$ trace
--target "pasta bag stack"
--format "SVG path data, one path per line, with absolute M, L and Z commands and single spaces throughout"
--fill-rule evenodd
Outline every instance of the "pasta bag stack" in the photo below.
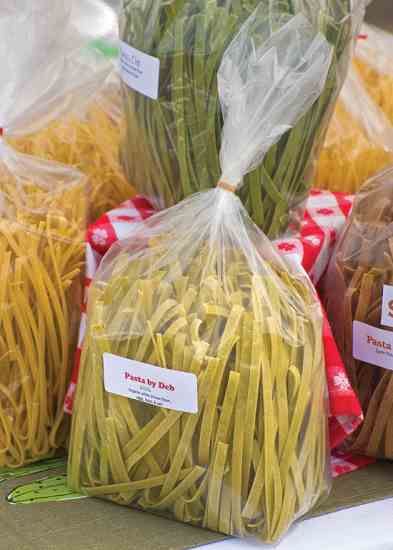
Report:
M 334 192 L 341 191 L 348 193 L 356 193 L 367 180 L 393 163 L 393 127 L 378 105 L 368 93 L 354 65 L 352 65 L 338 101 L 317 165 L 316 178 L 316 185 L 321 188 L 328 189 Z
M 355 52 L 355 64 L 370 95 L 393 125 L 393 38 L 392 34 L 374 26 L 367 24 L 363 24 L 360 37 Z
M 7 18 L 0 12 L 0 27 L 2 39 L 10 48 L 0 75 L 0 353 L 0 467 L 17 467 L 52 455 L 65 446 L 68 435 L 63 410 L 63 404 L 76 344 L 80 305 L 87 209 L 87 183 L 84 175 L 70 167 L 40 160 L 18 153 L 8 145 L 2 135 L 22 135 L 23 129 L 35 127 L 50 107 L 42 90 L 55 85 L 51 68 L 44 65 L 43 46 L 51 41 L 45 30 L 51 28 L 52 15 L 56 21 L 59 16 L 58 3 L 54 2 L 45 13 L 47 26 L 38 33 L 43 16 L 40 11 L 36 19 L 36 6 L 25 7 L 26 25 L 22 25 L 19 18 L 14 29 L 15 14 Z
M 393 420 L 392 416 L 393 398 L 392 348 L 393 344 L 393 293 L 393 169 L 388 169 L 366 183 L 357 196 L 353 211 L 328 271 L 325 289 L 327 311 L 354 388 L 357 392 L 365 414 L 365 420 L 352 442 L 352 451 L 375 457 L 393 459 Z
M 253 223 L 235 192 L 246 173 L 259 164 L 269 147 L 304 114 L 323 89 L 332 50 L 321 34 L 315 35 L 303 15 L 280 21 L 275 28 L 255 26 L 256 14 L 247 21 L 226 52 L 219 73 L 219 92 L 224 120 L 221 155 L 222 177 L 216 189 L 196 194 L 168 210 L 155 215 L 135 230 L 133 238 L 113 246 L 104 260 L 89 294 L 88 323 L 73 418 L 68 471 L 69 485 L 75 490 L 228 534 L 274 541 L 282 536 L 294 520 L 306 513 L 329 490 L 326 399 L 321 308 L 308 279 L 299 264 L 291 266 L 278 257 L 271 243 Z

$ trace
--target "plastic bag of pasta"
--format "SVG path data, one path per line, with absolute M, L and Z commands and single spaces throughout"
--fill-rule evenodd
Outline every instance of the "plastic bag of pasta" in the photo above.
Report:
M 349 222 L 330 265 L 324 289 L 327 311 L 354 388 L 358 395 L 365 414 L 365 421 L 353 440 L 352 451 L 376 457 L 393 459 L 393 422 L 391 411 L 393 404 L 393 210 L 393 170 L 389 169 L 369 181 L 358 194 Z
M 25 135 L 12 141 L 13 145 L 21 152 L 73 166 L 88 175 L 91 188 L 90 203 L 90 219 L 94 220 L 133 195 L 134 191 L 126 178 L 120 162 L 120 144 L 124 126 L 124 118 L 121 97 L 120 82 L 117 69 L 113 69 L 108 77 L 100 87 L 81 108 L 68 112 L 62 117 L 35 133 Z
M 73 417 L 68 473 L 70 486 L 80 491 L 235 536 L 255 536 L 270 541 L 280 538 L 294 520 L 308 511 L 328 489 L 326 390 L 322 341 L 322 316 L 320 306 L 306 274 L 298 264 L 291 266 L 277 255 L 271 243 L 253 223 L 235 192 L 247 172 L 260 163 L 269 146 L 294 124 L 323 89 L 332 50 L 322 35 L 314 33 L 301 14 L 266 30 L 254 25 L 256 19 L 252 16 L 229 47 L 219 71 L 219 86 L 224 124 L 221 158 L 222 176 L 216 189 L 199 193 L 166 211 L 155 215 L 137 229 L 132 239 L 115 244 L 103 261 L 89 295 L 88 326 Z M 265 42 L 260 42 L 260 31 L 270 36 Z
M 334 191 L 342 191 L 348 193 L 355 193 L 372 176 L 393 163 L 393 126 L 375 101 L 368 93 L 355 67 L 353 65 L 343 88 L 333 117 L 329 127 L 326 139 L 317 164 L 316 186 Z
M 27 103 L 33 121 L 25 116 L 15 127 L 4 127 L 4 136 L 7 142 L 20 152 L 74 167 L 88 175 L 91 187 L 90 200 L 91 220 L 95 218 L 131 196 L 133 192 L 124 175 L 119 158 L 121 131 L 123 116 L 119 110 L 120 82 L 115 91 L 113 82 L 107 76 L 114 71 L 113 60 L 94 44 L 88 45 L 80 36 L 76 47 L 52 48 L 45 48 L 49 36 L 55 35 L 55 29 L 45 31 L 27 16 L 36 8 L 21 6 L 17 24 L 12 27 L 13 34 L 2 27 L 2 46 L 9 61 L 10 70 L 0 77 L 1 90 L 13 87 L 16 91 L 16 100 L 13 111 L 19 116 Z M 25 35 L 30 33 L 37 38 L 28 51 L 16 46 L 14 52 L 15 34 L 22 43 Z M 72 25 L 72 17 L 61 22 L 59 34 L 67 37 Z M 48 11 L 51 0 L 40 0 L 41 6 L 48 4 Z M 23 57 L 35 63 L 22 63 Z M 5 8 L 0 8 L 0 19 Z M 14 66 L 17 73 L 11 72 Z
M 0 248 L 1 252 L 0 299 L 0 466 L 17 467 L 52 455 L 66 444 L 67 428 L 63 413 L 63 402 L 68 383 L 77 336 L 84 254 L 83 238 L 86 226 L 87 189 L 85 177 L 78 172 L 62 165 L 44 162 L 17 153 L 0 141 Z
M 12 46 L 3 57 L 0 75 L 0 248 L 1 252 L 0 305 L 0 466 L 14 467 L 53 455 L 66 442 L 67 428 L 63 418 L 63 403 L 76 343 L 83 265 L 87 207 L 87 184 L 85 176 L 73 168 L 23 155 L 8 145 L 1 135 L 20 136 L 25 131 L 37 128 L 65 105 L 72 96 L 56 96 L 63 78 L 69 71 L 52 73 L 53 67 L 45 64 L 47 48 L 63 50 L 62 39 L 50 35 L 48 28 L 60 19 L 60 3 L 55 1 L 44 9 L 45 2 L 20 3 L 12 8 L 9 18 L 0 7 L 1 52 L 5 44 Z M 22 27 L 26 36 L 21 40 Z
M 363 24 L 355 52 L 355 64 L 366 86 L 368 92 L 393 125 L 393 38 L 392 34 L 377 27 L 367 24 Z
M 265 18 L 269 21 L 302 13 L 312 22 L 314 28 L 324 34 L 334 50 L 324 91 L 292 129 L 284 133 L 265 155 L 264 161 L 247 175 L 243 186 L 238 192 L 252 219 L 271 239 L 284 234 L 290 224 L 300 225 L 306 200 L 313 180 L 315 160 L 336 100 L 346 77 L 352 45 L 363 13 L 363 0 L 299 0 L 293 1 L 269 0 L 123 0 L 121 14 L 121 74 L 123 79 L 127 131 L 121 154 L 128 178 L 136 187 L 137 192 L 147 197 L 157 210 L 169 207 L 198 191 L 214 187 L 220 175 L 220 154 L 223 119 L 221 115 L 217 84 L 217 74 L 226 49 L 247 17 L 259 6 L 259 25 L 263 27 Z

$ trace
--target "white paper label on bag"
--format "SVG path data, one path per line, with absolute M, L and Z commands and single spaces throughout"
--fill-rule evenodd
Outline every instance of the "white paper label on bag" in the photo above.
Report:
M 132 47 L 124 42 L 120 42 L 120 72 L 122 80 L 132 89 L 144 95 L 153 99 L 157 99 L 159 91 L 160 61 L 159 59 L 144 53 Z
M 194 414 L 198 412 L 198 399 L 197 378 L 195 374 L 167 369 L 113 355 L 105 352 L 103 356 L 104 368 L 104 385 L 107 392 L 133 399 L 154 406 Z
M 389 327 L 393 327 L 393 285 L 384 285 L 383 292 L 382 308 L 381 319 L 381 324 Z
M 358 360 L 393 371 L 393 332 L 387 330 L 379 329 L 365 323 L 354 321 L 353 326 L 353 357 Z

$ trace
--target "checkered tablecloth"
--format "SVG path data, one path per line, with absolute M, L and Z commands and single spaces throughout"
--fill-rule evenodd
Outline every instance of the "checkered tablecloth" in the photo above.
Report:
M 339 193 L 334 194 L 327 191 L 313 190 L 310 195 L 300 233 L 294 233 L 289 237 L 275 241 L 275 246 L 280 253 L 291 256 L 291 260 L 300 262 L 309 274 L 313 283 L 317 285 L 326 269 L 332 250 L 350 212 L 352 205 L 352 197 Z M 324 328 L 324 340 L 329 397 L 329 425 L 332 454 L 332 471 L 335 476 L 355 470 L 369 463 L 369 459 L 344 455 L 336 450 L 359 425 L 363 418 L 359 402 L 351 386 L 327 321 L 325 317 Z M 136 224 L 151 216 L 155 212 L 148 200 L 142 197 L 135 197 L 102 217 L 88 228 L 86 248 L 86 271 L 84 299 L 75 366 L 65 402 L 65 410 L 71 415 L 78 376 L 81 352 L 86 328 L 86 309 L 89 287 L 103 257 L 113 243 L 131 236 Z

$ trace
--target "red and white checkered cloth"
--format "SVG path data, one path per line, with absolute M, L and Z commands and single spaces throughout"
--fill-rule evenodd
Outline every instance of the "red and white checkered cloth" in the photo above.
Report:
M 308 272 L 314 284 L 318 283 L 326 269 L 333 247 L 343 227 L 352 207 L 352 197 L 341 193 L 333 194 L 327 191 L 313 190 L 308 201 L 301 232 L 288 238 L 277 240 L 274 244 L 282 254 L 291 255 L 291 260 L 300 262 Z M 335 450 L 360 424 L 363 417 L 359 402 L 351 386 L 330 329 L 327 319 L 325 319 L 324 330 L 324 340 L 330 409 L 329 422 L 330 437 L 332 452 L 332 467 L 333 475 L 337 476 L 370 463 L 369 459 L 339 455 Z M 75 366 L 65 402 L 65 410 L 71 415 L 78 376 L 81 351 L 86 328 L 86 307 L 89 287 L 103 257 L 113 243 L 129 237 L 137 222 L 141 222 L 153 214 L 154 210 L 148 200 L 142 197 L 135 197 L 134 199 L 124 202 L 118 209 L 111 211 L 89 227 L 87 235 L 85 292 Z

